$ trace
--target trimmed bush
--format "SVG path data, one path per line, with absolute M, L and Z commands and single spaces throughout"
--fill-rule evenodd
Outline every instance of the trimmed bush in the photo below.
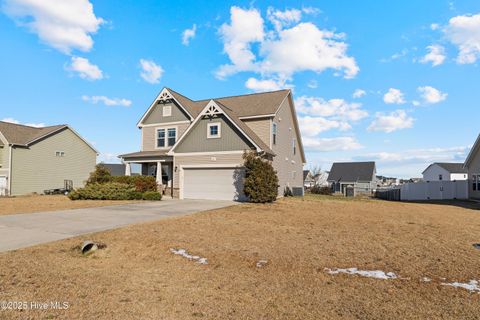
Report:
M 157 190 L 157 183 L 155 177 L 151 176 L 118 176 L 116 177 L 111 177 L 111 181 L 119 183 L 127 184 L 131 187 L 135 188 L 136 191 L 143 193 L 150 191 L 155 193 Z
M 140 200 L 143 198 L 143 194 L 141 192 L 137 192 L 134 188 L 126 184 L 114 182 L 110 182 L 106 183 L 93 183 L 89 184 L 83 188 L 77 189 L 69 193 L 68 197 L 72 200 Z
M 158 192 L 148 191 L 143 193 L 143 200 L 156 201 L 160 201 L 162 199 L 162 195 Z
M 97 164 L 94 171 L 92 172 L 91 172 L 86 184 L 101 183 L 106 183 L 111 181 L 112 177 L 109 171 L 105 166 L 101 164 Z
M 311 193 L 314 194 L 328 195 L 332 195 L 332 193 L 333 193 L 331 188 L 327 186 L 322 186 L 314 185 L 310 190 Z
M 245 169 L 244 192 L 251 202 L 258 203 L 266 203 L 275 201 L 278 195 L 278 178 L 277 173 L 269 161 L 262 158 L 253 152 L 246 152 L 243 156 Z

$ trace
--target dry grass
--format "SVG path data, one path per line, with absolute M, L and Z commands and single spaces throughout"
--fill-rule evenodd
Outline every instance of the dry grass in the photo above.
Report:
M 140 201 L 107 201 L 85 200 L 73 201 L 63 195 L 28 195 L 30 196 L 6 197 L 0 197 L 0 215 L 6 215 L 24 213 L 28 213 L 48 211 L 55 211 L 69 209 L 74 209 L 96 207 L 116 205 L 139 202 Z
M 11 319 L 188 319 L 435 319 L 478 319 L 480 315 L 480 294 L 441 285 L 442 281 L 466 281 L 479 278 L 480 252 L 472 247 L 472 243 L 480 242 L 480 211 L 450 205 L 418 204 L 362 200 L 356 201 L 310 196 L 304 200 L 285 199 L 269 205 L 244 205 L 124 228 L 7 253 L 0 254 L 0 300 L 29 301 L 68 301 L 71 307 L 65 311 L 0 311 L 0 318 Z M 403 279 L 383 280 L 345 275 L 328 275 L 323 268 L 354 267 L 366 270 L 383 270 L 397 273 Z M 87 237 L 105 243 L 109 247 L 86 257 L 71 249 Z M 194 254 L 208 258 L 209 265 L 201 265 L 170 253 L 169 248 L 183 248 Z M 269 260 L 264 268 L 256 268 L 256 262 L 261 259 Z M 419 280 L 425 276 L 432 278 L 432 282 L 424 283 Z

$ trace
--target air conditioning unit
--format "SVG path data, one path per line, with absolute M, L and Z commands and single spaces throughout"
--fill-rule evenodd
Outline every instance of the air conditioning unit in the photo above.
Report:
M 292 187 L 292 192 L 293 196 L 302 196 L 303 198 L 304 194 L 304 188 L 302 187 Z

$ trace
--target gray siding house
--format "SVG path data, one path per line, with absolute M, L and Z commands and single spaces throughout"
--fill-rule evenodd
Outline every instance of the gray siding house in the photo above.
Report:
M 346 193 L 350 186 L 354 194 L 370 194 L 376 186 L 376 167 L 375 162 L 344 162 L 342 163 L 338 162 L 333 164 L 328 176 L 327 181 L 332 186 L 332 191 L 346 195 L 353 195 Z
M 0 195 L 21 195 L 31 193 L 42 193 L 47 189 L 63 188 L 66 180 L 72 181 L 74 187 L 81 187 L 95 166 L 96 162 L 97 151 L 72 129 L 66 125 L 60 125 L 38 128 L 4 122 L 0 122 Z
M 137 124 L 142 132 L 141 151 L 119 155 L 126 167 L 126 175 L 131 174 L 132 164 L 141 164 L 142 175 L 151 175 L 157 177 L 157 181 L 162 184 L 169 194 L 178 198 L 244 200 L 242 180 L 244 174 L 242 156 L 245 151 L 251 150 L 270 160 L 277 171 L 279 179 L 279 196 L 288 187 L 303 187 L 303 166 L 306 162 L 291 90 L 285 90 L 194 101 L 168 88 L 164 88 L 156 98 Z
M 469 189 L 468 194 L 470 199 L 480 199 L 480 134 L 476 140 L 469 153 L 464 163 L 464 167 L 468 173 L 469 185 Z

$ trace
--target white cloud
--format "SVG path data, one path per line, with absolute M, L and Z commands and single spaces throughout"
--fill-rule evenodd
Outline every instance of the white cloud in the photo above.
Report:
M 127 107 L 131 106 L 132 102 L 132 101 L 127 99 L 121 98 L 123 99 L 117 98 L 109 98 L 105 96 L 88 96 L 84 95 L 81 100 L 95 104 L 99 103 L 100 102 L 107 106 L 122 106 Z
M 413 126 L 414 119 L 408 116 L 405 110 L 399 109 L 387 114 L 380 112 L 376 113 L 374 121 L 370 125 L 367 129 L 369 131 L 380 131 L 388 133 L 398 130 L 409 128 Z
M 273 24 L 276 30 L 280 30 L 287 26 L 289 26 L 300 21 L 302 16 L 302 11 L 297 9 L 293 9 L 282 11 L 276 10 L 270 6 L 267 10 L 267 17 L 269 21 Z
M 431 62 L 433 67 L 443 64 L 446 58 L 445 52 L 445 48 L 443 46 L 439 45 L 431 45 L 427 47 L 428 53 L 419 61 L 422 63 L 429 63 Z
M 104 19 L 96 17 L 93 9 L 93 5 L 87 0 L 71 0 L 67 1 L 49 0 L 5 0 L 3 7 L 3 11 L 21 25 L 25 26 L 32 32 L 38 35 L 41 41 L 58 50 L 69 55 L 74 48 L 83 51 L 90 51 L 93 45 L 93 40 L 91 35 L 96 33 Z
M 146 82 L 153 84 L 159 83 L 159 81 L 164 72 L 163 68 L 159 65 L 158 65 L 153 61 L 152 60 L 140 59 L 140 64 L 142 69 L 141 76 Z
M 331 99 L 327 101 L 320 97 L 315 97 L 301 96 L 295 100 L 296 107 L 299 112 L 310 116 L 331 117 L 342 120 L 349 121 L 358 121 L 368 116 L 368 112 L 362 109 L 362 103 L 350 103 L 342 99 Z
M 424 103 L 431 104 L 435 104 L 445 100 L 449 94 L 445 93 L 444 93 L 437 89 L 433 87 L 429 86 L 424 86 L 422 87 L 418 87 L 417 89 L 421 96 L 424 102 Z
M 194 23 L 191 29 L 185 29 L 182 34 L 182 44 L 186 46 L 188 46 L 190 42 L 190 40 L 194 39 L 196 35 L 196 31 L 197 27 Z
M 316 80 L 310 80 L 307 84 L 308 87 L 312 89 L 314 89 L 318 87 L 318 84 Z
M 245 85 L 247 88 L 256 92 L 262 92 L 279 90 L 285 88 L 285 83 L 281 81 L 276 81 L 272 79 L 259 80 L 255 78 L 251 77 L 246 81 Z
M 98 80 L 103 78 L 103 73 L 101 69 L 96 65 L 92 64 L 88 59 L 80 57 L 71 57 L 71 64 L 67 68 L 67 70 L 77 72 L 80 78 L 90 80 Z
M 314 152 L 348 151 L 353 150 L 361 149 L 363 146 L 353 137 L 346 137 L 324 138 L 316 138 L 306 137 L 302 139 L 303 144 L 307 151 Z
M 302 132 L 302 136 L 307 137 L 312 137 L 316 136 L 320 133 L 333 129 L 338 129 L 342 131 L 351 129 L 351 126 L 346 122 L 334 120 L 330 120 L 322 117 L 299 116 L 299 124 L 301 132 Z
M 457 16 L 450 19 L 448 25 L 444 30 L 447 39 L 458 47 L 459 52 L 456 61 L 460 64 L 468 64 L 475 63 L 480 56 L 480 13 L 475 15 L 469 15 Z
M 404 95 L 403 94 L 399 89 L 391 88 L 390 88 L 387 93 L 384 94 L 383 101 L 388 104 L 401 104 L 405 103 Z
M 107 152 L 103 153 L 102 151 L 99 156 L 98 161 L 102 163 L 120 163 L 120 160 L 116 154 Z
M 400 59 L 401 58 L 406 57 L 409 52 L 409 50 L 405 48 L 399 52 L 395 53 L 392 55 L 390 57 L 381 59 L 380 62 L 385 63 Z
M 430 25 L 430 29 L 436 31 L 434 30 L 438 30 L 440 27 L 441 26 L 437 23 L 433 23 Z
M 360 98 L 366 95 L 366 91 L 361 89 L 356 89 L 353 94 L 353 98 Z
M 47 125 L 44 123 L 19 123 L 21 122 L 13 118 L 5 118 L 0 121 L 16 124 L 21 124 L 27 126 L 41 128 L 41 127 L 45 127 Z
M 275 21 L 275 29 L 265 31 L 264 21 L 259 11 L 255 9 L 244 9 L 237 7 L 231 7 L 231 21 L 222 25 L 219 31 L 224 44 L 224 51 L 232 63 L 220 66 L 216 73 L 217 77 L 223 78 L 236 73 L 246 71 L 255 72 L 264 75 L 273 75 L 278 78 L 289 79 L 294 73 L 308 70 L 319 73 L 331 68 L 338 72 L 344 72 L 344 78 L 352 78 L 358 73 L 359 69 L 354 59 L 346 54 L 348 45 L 342 41 L 345 34 L 339 34 L 329 31 L 321 30 L 311 23 L 299 23 L 301 14 L 296 11 L 289 10 L 285 11 L 276 11 L 270 8 L 267 18 Z M 252 44 L 258 44 L 258 52 L 254 52 Z M 290 29 L 285 27 L 294 24 Z

